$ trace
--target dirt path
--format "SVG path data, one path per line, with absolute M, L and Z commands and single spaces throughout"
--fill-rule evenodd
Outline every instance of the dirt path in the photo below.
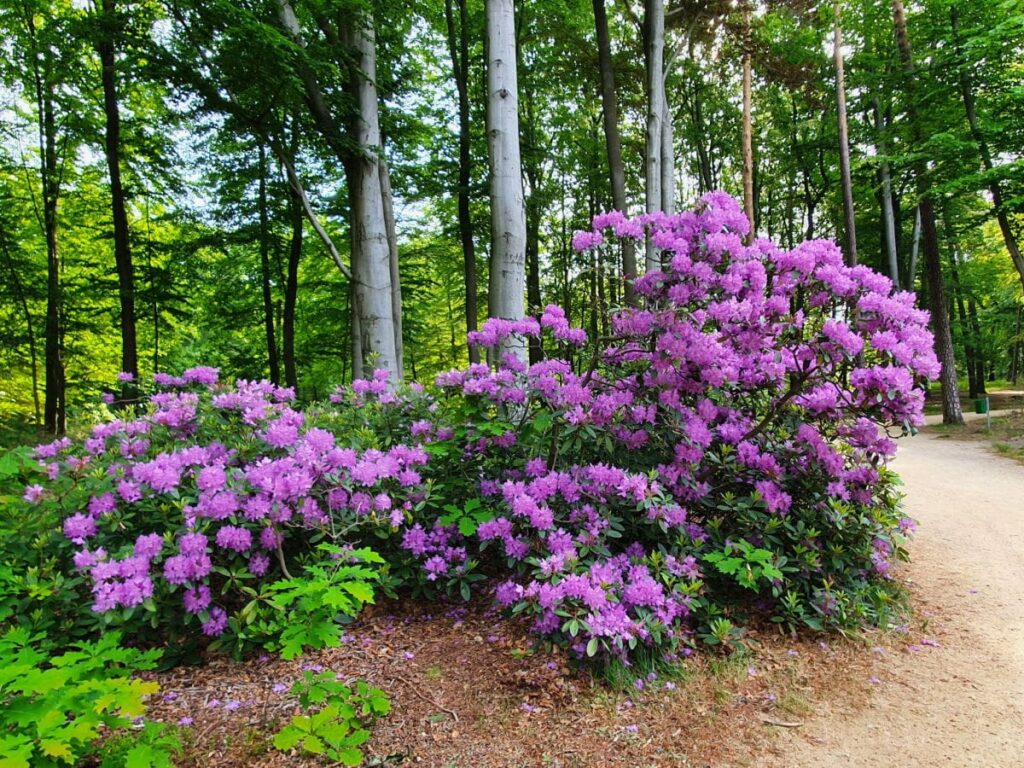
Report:
M 984 445 L 924 434 L 902 443 L 895 466 L 904 478 L 907 494 L 906 509 L 921 524 L 907 573 L 916 586 L 921 615 L 927 619 L 927 645 L 915 639 L 902 650 L 889 653 L 866 707 L 834 705 L 820 709 L 800 728 L 779 734 L 778 754 L 785 754 L 785 768 L 974 766 L 1009 768 L 1024 765 L 1024 468 L 987 450 Z

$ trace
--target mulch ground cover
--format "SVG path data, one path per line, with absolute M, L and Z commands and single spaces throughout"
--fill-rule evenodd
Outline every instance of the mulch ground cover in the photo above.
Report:
M 150 708 L 149 717 L 171 723 L 185 722 L 186 753 L 177 763 L 182 766 L 309 766 L 325 764 L 295 753 L 281 753 L 271 746 L 272 735 L 300 710 L 288 689 L 304 670 L 331 670 L 342 680 L 362 679 L 387 691 L 392 700 L 392 714 L 376 723 L 366 750 L 368 765 L 467 766 L 715 766 L 772 765 L 772 732 L 799 727 L 819 696 L 866 697 L 878 658 L 866 649 L 885 640 L 879 635 L 856 639 L 791 638 L 769 629 L 749 633 L 745 649 L 728 655 L 702 652 L 684 661 L 674 674 L 629 680 L 621 691 L 573 666 L 561 651 L 538 648 L 525 628 L 478 604 L 443 607 L 392 604 L 373 608 L 348 629 L 343 646 L 288 662 L 264 655 L 240 661 L 212 656 L 200 667 L 182 667 L 155 676 L 162 688 Z

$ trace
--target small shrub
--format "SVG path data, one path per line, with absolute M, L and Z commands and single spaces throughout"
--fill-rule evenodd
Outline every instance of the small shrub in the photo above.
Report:
M 356 616 L 365 604 L 374 602 L 374 582 L 380 577 L 375 567 L 384 563 L 380 555 L 366 548 L 354 550 L 323 543 L 317 549 L 327 555 L 327 559 L 309 564 L 301 576 L 272 583 L 266 589 L 266 601 L 251 603 L 240 611 L 238 617 L 230 620 L 241 625 L 233 628 L 235 636 L 255 638 L 268 650 L 278 651 L 284 659 L 292 659 L 304 653 L 306 648 L 320 649 L 339 646 L 341 638 L 341 622 Z
M 274 745 L 278 750 L 287 751 L 298 748 L 307 753 L 349 766 L 357 766 L 362 763 L 363 754 L 360 748 L 371 736 L 366 727 L 378 718 L 390 713 L 390 701 L 382 691 L 358 680 L 352 687 L 341 682 L 330 672 L 315 673 L 307 671 L 293 686 L 292 693 L 297 695 L 304 714 L 293 716 L 290 722 L 274 737 Z
M 104 733 L 127 729 L 144 714 L 146 697 L 158 691 L 158 684 L 131 678 L 134 671 L 153 669 L 159 655 L 157 651 L 142 652 L 121 647 L 117 633 L 108 634 L 94 643 L 79 643 L 60 655 L 50 655 L 43 637 L 30 635 L 25 628 L 14 628 L 0 636 L 0 747 L 1 763 L 10 768 L 45 768 L 49 766 L 72 765 L 96 751 L 96 740 Z M 157 725 L 125 753 L 149 761 L 132 763 L 136 765 L 168 765 L 168 753 L 176 749 L 176 741 L 167 737 Z

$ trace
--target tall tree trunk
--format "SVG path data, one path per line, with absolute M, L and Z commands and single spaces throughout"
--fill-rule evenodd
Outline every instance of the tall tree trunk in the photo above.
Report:
M 645 170 L 646 194 L 646 212 L 652 214 L 661 210 L 663 206 L 661 160 L 662 162 L 664 103 L 664 0 L 645 0 L 644 32 L 647 75 L 646 84 L 648 102 Z M 645 267 L 648 272 L 660 270 L 662 265 L 649 236 L 646 243 Z
M 996 217 L 1004 243 L 1016 270 L 1023 289 L 1024 287 L 1024 260 L 1016 237 L 1013 232 L 1004 204 L 1002 185 L 992 174 L 994 166 L 989 146 L 978 124 L 973 87 L 968 69 L 963 62 L 958 13 L 958 8 L 954 4 L 950 9 L 952 30 L 958 59 L 957 63 L 961 93 L 972 138 L 978 147 L 983 167 L 990 177 L 989 188 Z
M 914 169 L 921 219 L 921 230 L 937 356 L 942 366 L 940 377 L 943 405 L 943 424 L 963 424 L 963 418 L 957 385 L 956 367 L 943 280 L 939 245 L 934 208 L 926 160 L 922 157 L 915 161 Z M 902 0 L 892 0 L 894 27 L 899 53 L 906 75 L 908 95 L 908 118 L 915 147 L 923 145 L 923 132 L 917 113 L 915 69 L 907 29 L 905 12 Z
M 32 45 L 32 67 L 36 100 L 42 206 L 42 225 L 47 249 L 47 297 L 44 336 L 45 389 L 43 415 L 43 429 L 52 434 L 63 434 L 66 429 L 66 412 L 65 403 L 66 385 L 63 355 L 63 304 L 60 255 L 58 244 L 58 206 L 60 191 L 55 104 L 55 86 L 52 75 L 50 55 L 39 46 L 34 17 L 30 14 L 25 18 Z
M 675 161 L 673 117 L 668 102 L 663 80 L 663 93 L 662 100 L 664 109 L 662 121 L 661 168 L 662 211 L 672 215 L 675 211 Z
M 463 266 L 465 289 L 465 325 L 467 333 L 477 330 L 478 322 L 476 258 L 471 210 L 470 188 L 472 175 L 471 136 L 469 88 L 469 44 L 467 0 L 458 0 L 459 14 L 459 27 L 456 35 L 452 0 L 445 0 L 445 8 L 450 56 L 457 89 L 459 116 L 459 161 L 457 198 L 459 230 L 463 254 Z M 479 349 L 473 345 L 468 345 L 469 361 L 474 364 L 479 362 Z
M 402 317 L 402 297 L 397 232 L 389 170 L 383 145 L 380 151 L 378 167 L 379 171 L 384 217 L 389 249 L 389 267 L 391 286 L 392 313 L 394 321 L 395 351 L 398 367 L 399 380 L 404 379 L 404 337 Z
M 895 220 L 892 199 L 891 171 L 887 158 L 888 148 L 884 138 L 884 125 L 880 106 L 877 96 L 872 101 L 872 107 L 876 136 L 876 144 L 879 155 L 883 158 L 879 167 L 882 222 L 890 277 L 895 287 L 900 287 Z
M 119 288 L 121 344 L 121 370 L 138 376 L 138 368 L 134 276 L 127 211 L 121 176 L 121 124 L 117 90 L 116 41 L 121 25 L 116 0 L 102 0 L 101 33 L 97 46 L 100 60 L 105 120 L 105 152 L 110 182 L 115 261 Z
M 752 49 L 751 22 L 752 10 L 750 0 L 744 0 L 741 8 L 743 21 L 742 84 L 742 170 L 744 211 L 750 223 L 750 232 L 747 242 L 752 242 L 755 234 L 754 181 L 752 134 Z
M 348 19 L 340 35 L 329 29 L 331 42 L 345 45 L 351 66 L 347 88 L 356 107 L 355 116 L 348 124 L 347 137 L 343 135 L 327 104 L 314 72 L 309 67 L 300 67 L 300 74 L 311 115 L 322 137 L 345 167 L 351 208 L 351 245 L 353 364 L 353 377 L 363 376 L 363 357 L 374 357 L 374 367 L 387 371 L 393 384 L 399 380 L 400 363 L 396 351 L 390 251 L 378 163 L 381 144 L 376 79 L 375 37 L 372 17 L 367 14 L 357 19 Z M 298 46 L 305 46 L 302 30 L 289 0 L 276 0 L 279 23 Z M 328 246 L 340 270 L 346 271 L 335 250 Z M 303 201 L 311 223 L 316 222 L 307 201 Z M 293 167 L 288 171 L 294 187 L 298 181 Z M 326 244 L 330 241 L 315 223 L 314 227 Z
M 914 291 L 915 287 L 916 278 L 921 235 L 921 211 L 919 206 L 915 208 L 914 222 L 912 227 L 911 244 L 911 250 L 907 281 L 907 290 Z
M 839 135 L 840 163 L 847 262 L 851 267 L 858 263 L 856 233 L 856 224 L 851 173 L 845 84 L 844 61 L 842 49 L 843 39 L 841 22 L 842 0 L 836 0 L 835 5 L 834 36 L 834 59 L 836 82 L 838 131 Z
M 526 219 L 519 140 L 518 91 L 516 64 L 516 32 L 513 0 L 486 0 L 487 52 L 487 92 L 488 96 L 487 127 L 491 178 L 490 187 L 491 209 L 491 251 L 489 281 L 489 317 L 516 320 L 524 318 Z M 505 338 L 499 353 L 509 354 L 524 362 L 528 360 L 525 340 L 517 335 Z
M 601 76 L 601 92 L 604 132 L 610 171 L 613 203 L 614 208 L 629 216 L 625 185 L 625 176 L 618 120 L 618 111 L 605 0 L 593 0 L 599 64 Z M 625 237 L 622 241 L 622 268 L 625 302 L 629 305 L 636 305 L 636 294 L 632 283 L 637 274 L 635 245 L 632 239 Z
M 272 295 L 270 264 L 270 231 L 267 192 L 267 166 L 266 149 L 262 142 L 258 146 L 259 162 L 259 190 L 258 195 L 259 217 L 261 278 L 265 336 L 267 351 L 270 380 L 275 384 L 280 384 L 281 380 L 277 344 L 275 334 L 274 305 Z
M 376 81 L 375 37 L 371 19 L 362 19 L 343 31 L 354 58 L 350 87 L 356 106 L 356 113 L 349 126 L 349 140 L 359 148 L 357 156 L 349 156 L 346 167 L 352 213 L 352 233 L 353 249 L 352 270 L 358 316 L 358 333 L 364 368 L 372 356 L 372 368 L 387 371 L 393 384 L 400 381 L 400 364 L 397 354 L 393 301 L 391 256 L 379 169 L 381 141 Z
M 289 249 L 282 321 L 282 355 L 285 373 L 285 385 L 298 391 L 297 374 L 297 366 L 295 354 L 295 321 L 297 302 L 298 280 L 298 270 L 302 254 L 304 221 L 303 210 L 299 196 L 294 188 L 289 187 L 289 211 L 292 229 Z

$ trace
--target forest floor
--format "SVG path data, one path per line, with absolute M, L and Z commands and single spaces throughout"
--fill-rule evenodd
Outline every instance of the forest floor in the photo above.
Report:
M 295 711 L 294 699 L 276 691 L 312 666 L 367 680 L 390 693 L 394 712 L 377 724 L 367 751 L 372 765 L 473 766 L 685 766 L 741 768 L 1017 766 L 1024 748 L 1024 590 L 1024 472 L 1018 464 L 994 454 L 985 442 L 949 438 L 949 432 L 937 429 L 901 442 L 896 467 L 906 483 L 908 513 L 921 524 L 909 564 L 900 571 L 914 599 L 914 617 L 906 626 L 849 639 L 805 637 L 797 641 L 766 628 L 750 631 L 748 649 L 723 658 L 703 653 L 685 663 L 679 677 L 644 680 L 642 690 L 629 678 L 620 692 L 570 669 L 565 657 L 534 649 L 523 627 L 505 621 L 482 605 L 437 607 L 386 605 L 367 612 L 349 632 L 345 646 L 291 662 L 262 658 L 240 663 L 215 658 L 202 668 L 180 668 L 159 677 L 165 695 L 151 707 L 151 716 L 170 722 L 192 716 L 184 767 L 317 765 L 273 750 L 268 741 Z M 974 421 L 965 436 L 982 437 Z

